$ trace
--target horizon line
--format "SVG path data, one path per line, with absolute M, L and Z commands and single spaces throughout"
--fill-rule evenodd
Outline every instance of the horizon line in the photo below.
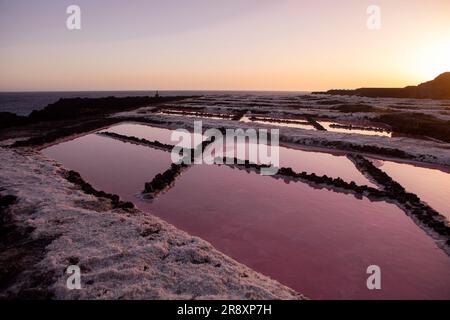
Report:
M 319 90 L 277 90 L 245 89 L 240 89 L 236 90 L 232 89 L 131 89 L 133 90 L 122 89 L 118 90 L 117 89 L 113 90 L 18 90 L 4 91 L 0 90 L 0 94 L 3 93 L 63 93 L 94 92 L 158 92 L 190 92 L 194 91 L 205 92 L 275 92 L 298 93 L 306 93 L 313 92 Z

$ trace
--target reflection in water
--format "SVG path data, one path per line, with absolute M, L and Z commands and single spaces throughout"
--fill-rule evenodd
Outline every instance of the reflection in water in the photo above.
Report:
M 371 130 L 370 131 L 371 127 L 367 127 L 367 129 L 362 129 L 359 125 L 353 129 L 340 127 L 338 126 L 342 126 L 334 122 L 326 121 L 318 121 L 319 124 L 323 126 L 326 130 L 331 132 L 348 133 L 366 135 L 383 136 L 388 137 L 392 137 L 392 133 L 380 128 L 379 130 Z M 280 119 L 288 122 L 277 122 L 268 120 L 264 120 L 264 118 L 258 119 L 251 119 L 250 117 L 244 116 L 240 121 L 247 123 L 258 123 L 273 126 L 279 126 L 284 127 L 297 128 L 309 130 L 316 130 L 312 125 L 303 123 L 306 121 L 296 121 L 292 119 Z
M 348 133 L 366 135 L 383 136 L 388 137 L 392 137 L 392 133 L 384 130 L 380 128 L 380 131 L 370 130 L 370 126 L 369 129 L 365 130 L 361 128 L 353 129 L 339 127 L 335 127 L 332 125 L 336 125 L 340 126 L 337 123 L 328 121 L 318 121 L 318 123 L 322 125 L 326 130 L 331 132 Z
M 143 138 L 147 140 L 152 141 L 156 140 L 162 143 L 172 145 L 178 144 L 178 141 L 172 140 L 171 135 L 173 130 L 163 128 L 153 127 L 147 125 L 137 124 L 133 124 L 121 124 L 107 129 L 102 131 L 106 131 L 129 136 L 134 136 L 139 138 Z M 200 135 L 192 133 L 187 133 L 182 135 L 182 141 L 181 146 L 188 148 L 191 148 L 201 143 L 203 137 Z
M 74 140 L 56 145 L 43 150 L 43 153 L 49 157 L 57 160 L 63 164 L 66 168 L 77 171 L 96 188 L 111 193 L 115 193 L 121 195 L 128 201 L 135 202 L 135 194 L 143 190 L 145 182 L 150 181 L 159 173 L 167 170 L 171 163 L 170 153 L 159 150 L 118 141 L 107 137 L 92 134 Z
M 348 182 L 354 181 L 357 185 L 366 185 L 377 188 L 377 186 L 368 180 L 354 165 L 346 156 L 322 152 L 300 150 L 284 147 L 279 147 L 279 167 L 291 167 L 294 171 L 299 172 L 315 173 L 320 176 L 325 175 L 335 178 L 339 177 Z M 225 144 L 222 152 L 222 156 L 247 160 L 260 164 L 274 164 L 267 161 L 261 161 L 260 157 L 250 155 L 251 150 L 256 150 L 257 144 L 251 144 L 247 141 L 246 143 Z M 220 147 L 217 147 L 213 156 L 220 157 Z M 238 147 L 245 145 L 245 147 L 240 148 Z M 214 144 L 211 148 L 215 148 Z
M 305 121 L 298 121 L 298 123 L 294 123 L 288 122 L 290 123 L 277 122 L 262 120 L 253 120 L 246 116 L 245 116 L 239 121 L 246 123 L 258 123 L 273 126 L 279 126 L 284 127 L 297 128 L 309 130 L 317 130 L 311 125 L 302 123 Z M 283 120 L 289 120 L 295 122 L 295 120 L 285 119 L 280 119 Z
M 180 228 L 212 243 L 215 247 L 239 261 L 315 299 L 328 298 L 431 298 L 450 299 L 450 259 L 413 221 L 394 205 L 381 202 L 372 203 L 366 199 L 359 200 L 352 196 L 325 190 L 314 189 L 303 183 L 290 183 L 227 167 L 199 165 L 192 167 L 177 180 L 174 187 L 153 202 L 147 202 L 138 196 L 145 183 L 170 166 L 170 153 L 126 143 L 95 135 L 88 135 L 44 150 L 45 154 L 61 162 L 67 168 L 76 170 L 96 188 L 119 194 L 124 200 L 132 201 L 140 208 L 158 216 Z M 382 273 L 382 291 L 369 291 L 366 287 L 367 267 L 373 264 L 380 265 Z M 332 160 L 320 160 L 312 153 L 307 163 L 313 170 L 330 164 Z M 146 136 L 150 140 L 160 139 L 155 136 Z
M 432 207 L 450 220 L 450 174 L 437 169 L 433 169 L 415 166 L 410 164 L 400 163 L 389 161 L 373 160 L 374 164 L 384 171 L 400 184 L 408 191 L 415 193 Z
M 200 113 L 191 113 L 183 112 L 185 113 L 167 112 L 159 112 L 154 114 L 158 115 L 162 115 L 175 116 L 181 117 L 196 118 L 202 118 L 219 120 L 230 119 L 231 116 L 229 115 L 220 115 L 216 116 L 210 115 L 203 115 Z
M 182 177 L 171 191 L 163 195 L 153 203 L 140 203 L 139 205 L 180 228 L 209 241 L 220 250 L 241 262 L 315 299 L 330 298 L 450 298 L 450 258 L 395 205 L 380 202 L 372 203 L 368 199 L 358 200 L 352 196 L 312 188 L 302 183 L 287 184 L 283 181 L 226 167 L 206 166 L 195 166 Z M 380 265 L 382 272 L 382 290 L 377 292 L 366 290 L 366 268 L 372 264 Z

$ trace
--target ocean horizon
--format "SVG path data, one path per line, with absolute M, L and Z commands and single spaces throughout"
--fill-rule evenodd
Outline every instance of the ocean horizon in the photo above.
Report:
M 251 95 L 255 94 L 262 95 L 290 95 L 307 94 L 311 91 L 277 91 L 235 90 L 130 90 L 128 91 L 34 91 L 0 92 L 0 112 L 8 112 L 23 116 L 27 116 L 34 110 L 40 110 L 62 98 L 98 98 L 112 96 L 118 97 L 137 96 L 152 96 L 158 91 L 161 96 L 192 95 L 219 95 L 223 94 L 232 95 Z

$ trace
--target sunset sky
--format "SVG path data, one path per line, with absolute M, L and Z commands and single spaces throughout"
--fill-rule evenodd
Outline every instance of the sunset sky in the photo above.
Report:
M 256 90 L 279 90 L 302 91 L 369 86 L 403 86 L 427 81 L 450 69 L 450 0 L 270 0 L 133 0 L 129 1 L 111 0 L 0 0 L 0 91 L 137 90 L 157 89 Z M 81 7 L 82 30 L 71 31 L 66 28 L 66 7 L 74 3 Z M 367 17 L 366 8 L 373 4 L 381 7 L 381 30 L 369 30 L 366 25 Z

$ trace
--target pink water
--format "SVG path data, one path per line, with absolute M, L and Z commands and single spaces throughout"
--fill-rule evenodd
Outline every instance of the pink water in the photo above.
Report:
M 167 144 L 174 145 L 178 143 L 178 140 L 174 140 L 171 135 L 172 135 L 173 130 L 146 125 L 130 123 L 126 123 L 124 124 L 117 125 L 102 131 L 106 131 L 129 136 L 134 136 L 140 138 L 146 139 L 152 141 L 156 140 L 162 143 Z M 180 145 L 184 147 L 191 148 L 196 146 L 202 141 L 203 137 L 200 134 L 188 133 L 187 132 L 181 136 L 183 140 Z
M 43 150 L 43 153 L 49 157 L 57 160 L 63 164 L 66 168 L 77 171 L 81 174 L 83 178 L 99 189 L 108 192 L 118 194 L 128 201 L 135 201 L 136 195 L 140 193 L 144 188 L 145 182 L 151 181 L 158 173 L 163 172 L 169 168 L 171 163 L 170 153 L 142 146 L 122 142 L 106 137 L 92 134 L 74 140 L 56 145 Z
M 295 149 L 278 146 L 279 157 L 279 161 L 278 165 L 272 164 L 278 167 L 290 167 L 297 172 L 301 172 L 314 173 L 319 176 L 326 175 L 335 178 L 339 177 L 348 182 L 354 181 L 357 185 L 366 185 L 377 188 L 377 186 L 368 180 L 354 165 L 345 155 Z M 214 144 L 209 151 L 215 156 L 218 156 L 211 149 L 216 149 L 215 151 L 219 152 L 222 150 L 222 154 L 227 157 L 250 160 L 255 163 L 265 163 L 270 164 L 270 161 L 263 161 L 261 157 L 257 154 L 251 156 L 251 146 L 257 147 L 257 144 L 251 144 L 247 141 L 246 143 L 237 143 L 235 144 L 225 143 L 224 148 L 216 147 Z M 238 150 L 239 146 L 243 146 L 241 154 Z
M 146 209 L 182 229 L 207 240 L 223 252 L 253 268 L 280 281 L 314 299 L 369 299 L 378 298 L 391 299 L 402 298 L 409 299 L 450 298 L 450 258 L 396 206 L 386 203 L 371 203 L 368 199 L 358 200 L 352 196 L 321 190 L 315 190 L 302 183 L 286 183 L 252 173 L 246 173 L 226 167 L 198 166 L 193 168 L 178 181 L 173 189 L 151 204 L 140 204 Z M 382 272 L 382 291 L 369 291 L 366 286 L 366 268 L 373 264 L 380 265 Z
M 305 171 L 309 173 L 314 173 L 318 175 L 327 175 L 335 178 L 340 177 L 344 180 L 350 182 L 354 180 L 356 184 L 374 186 L 367 178 L 358 171 L 351 161 L 342 155 L 337 155 L 329 153 L 308 151 L 299 150 L 283 147 L 279 147 L 279 166 L 290 167 L 299 172 Z M 147 125 L 127 123 L 129 124 L 121 124 L 107 129 L 106 131 L 142 138 L 152 141 L 157 140 L 163 143 L 170 144 L 177 143 L 171 139 L 172 130 L 163 128 L 153 127 Z M 202 138 L 199 134 L 189 133 L 184 138 L 186 143 L 182 144 L 188 148 L 191 141 L 193 146 L 195 146 L 194 139 L 198 142 Z M 232 153 L 228 154 L 226 150 L 231 150 L 229 145 L 225 146 L 224 153 L 229 156 L 234 156 Z M 248 154 L 248 146 L 247 153 L 246 159 L 249 159 Z
M 100 189 L 115 193 L 188 232 L 209 241 L 219 250 L 254 269 L 272 277 L 314 299 L 395 299 L 450 299 L 450 258 L 396 206 L 381 202 L 371 202 L 367 199 L 359 200 L 350 195 L 314 189 L 303 183 L 289 183 L 227 167 L 199 165 L 192 167 L 177 180 L 174 187 L 151 203 L 137 198 L 145 182 L 151 180 L 155 174 L 168 169 L 171 154 L 94 135 L 90 135 L 45 149 L 45 154 L 63 163 L 65 167 L 79 171 L 84 178 Z M 366 268 L 373 263 L 381 267 L 382 291 L 369 291 L 366 287 Z
M 296 128 L 308 130 L 316 130 L 313 125 L 304 124 L 300 121 L 297 123 L 290 122 L 290 123 L 277 122 L 261 120 L 251 120 L 249 117 L 245 116 L 239 121 L 246 123 L 258 123 L 267 125 L 272 126 L 295 128 Z M 292 121 L 294 120 L 288 119 L 283 119 L 281 120 L 287 120 Z
M 392 132 L 382 131 L 367 130 L 361 129 L 353 129 L 341 128 L 331 127 L 332 124 L 336 124 L 334 122 L 326 121 L 318 121 L 326 130 L 331 132 L 346 133 L 355 134 L 368 135 L 381 136 L 388 137 L 392 137 Z
M 400 163 L 389 161 L 373 160 L 375 164 L 403 186 L 408 191 L 415 193 L 432 207 L 450 220 L 450 172 L 446 172 L 436 169 L 421 167 L 410 164 Z

